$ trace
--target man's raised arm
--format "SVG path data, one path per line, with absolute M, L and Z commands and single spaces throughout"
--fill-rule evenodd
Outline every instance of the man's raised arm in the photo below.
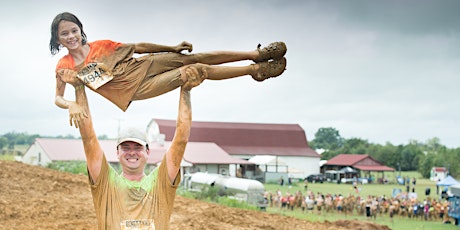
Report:
M 180 91 L 179 107 L 178 111 L 178 115 L 176 123 L 176 128 L 172 143 L 166 154 L 166 158 L 168 173 L 171 183 L 174 183 L 180 169 L 180 164 L 184 155 L 186 146 L 189 139 L 191 129 L 192 121 L 192 112 L 190 96 L 190 90 L 194 87 L 200 84 L 207 76 L 207 72 L 199 73 L 197 69 L 193 67 L 188 67 L 180 73 L 187 75 L 187 81 L 181 86 Z
M 83 142 L 85 154 L 86 156 L 88 169 L 90 176 L 93 182 L 95 182 L 99 175 L 101 168 L 103 156 L 103 151 L 98 140 L 95 132 L 93 126 L 92 119 L 89 108 L 86 94 L 85 90 L 84 85 L 78 85 L 80 86 L 75 86 L 76 102 L 69 105 L 70 123 L 75 125 L 75 127 L 79 128 L 80 134 Z

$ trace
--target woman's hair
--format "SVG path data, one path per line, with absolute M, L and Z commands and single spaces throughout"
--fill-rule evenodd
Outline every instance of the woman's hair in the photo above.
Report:
M 58 54 L 61 48 L 60 44 L 58 44 L 58 27 L 60 22 L 64 20 L 65 21 L 73 22 L 73 23 L 77 24 L 81 31 L 82 40 L 82 44 L 85 45 L 87 41 L 87 37 L 83 30 L 83 26 L 79 19 L 73 14 L 68 12 L 65 12 L 58 14 L 54 19 L 51 25 L 51 37 L 49 47 L 52 55 Z

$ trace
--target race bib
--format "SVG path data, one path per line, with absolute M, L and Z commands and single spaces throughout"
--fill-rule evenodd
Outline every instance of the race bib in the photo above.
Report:
M 111 71 L 108 71 L 104 64 L 100 63 L 90 63 L 84 67 L 78 72 L 77 77 L 78 78 L 87 86 L 94 90 L 98 89 L 100 87 L 108 82 L 113 79 L 113 77 L 110 72 Z
M 153 219 L 149 220 L 150 219 L 143 219 L 141 220 L 122 220 L 120 224 L 121 230 L 155 230 L 154 222 Z

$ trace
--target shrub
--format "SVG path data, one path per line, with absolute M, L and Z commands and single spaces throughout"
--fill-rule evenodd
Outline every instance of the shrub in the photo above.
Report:
M 67 172 L 75 174 L 80 174 L 87 175 L 87 165 L 85 161 L 62 161 L 58 162 L 54 162 L 47 165 L 48 168 L 54 169 L 60 171 Z

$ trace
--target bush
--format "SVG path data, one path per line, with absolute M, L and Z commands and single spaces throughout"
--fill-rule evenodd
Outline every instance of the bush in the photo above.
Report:
M 63 161 L 59 162 L 54 162 L 47 165 L 48 168 L 54 169 L 59 171 L 72 173 L 75 174 L 80 174 L 87 175 L 87 165 L 85 161 Z

